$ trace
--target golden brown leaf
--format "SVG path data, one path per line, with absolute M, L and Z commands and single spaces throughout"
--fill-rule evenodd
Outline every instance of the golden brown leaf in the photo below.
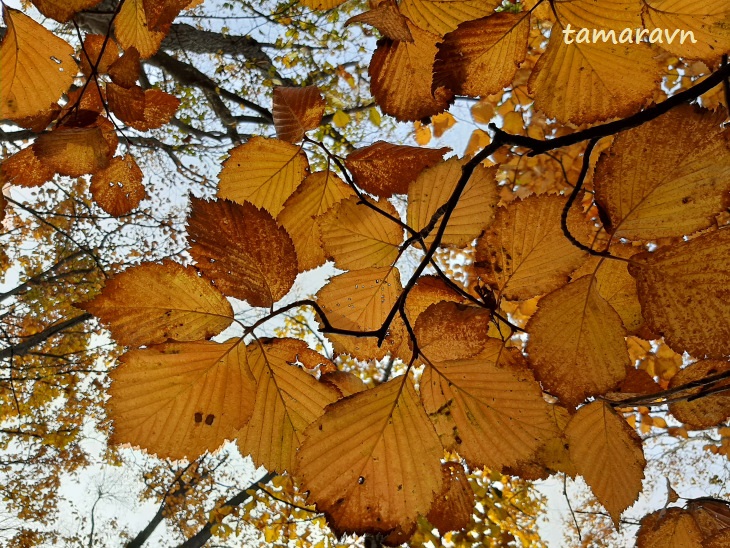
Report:
M 637 548 L 703 548 L 702 535 L 690 513 L 680 508 L 666 508 L 647 515 L 642 518 L 637 538 Z
M 246 143 L 231 150 L 229 158 L 223 163 L 223 167 L 219 175 L 220 180 L 218 196 L 240 203 L 247 201 L 268 210 L 273 216 L 277 216 L 282 209 L 284 203 L 304 179 L 308 172 L 309 166 L 307 157 L 299 147 L 283 141 L 255 136 Z
M 301 88 L 279 86 L 274 89 L 273 96 L 273 106 L 272 113 L 277 136 L 281 140 L 294 143 L 302 140 L 306 131 L 317 128 L 321 122 L 326 104 L 316 86 L 309 86 Z
M 497 0 L 403 0 L 400 5 L 401 12 L 421 28 L 441 36 L 455 29 L 461 23 L 488 15 L 501 3 Z
M 149 89 L 144 91 L 144 109 L 142 118 L 133 118 L 126 121 L 131 127 L 141 131 L 158 128 L 167 123 L 171 120 L 180 105 L 180 101 L 177 97 L 157 89 Z
M 330 171 L 321 171 L 309 175 L 289 198 L 285 202 L 281 211 L 278 215 L 277 220 L 286 230 L 292 239 L 296 250 L 298 266 L 300 272 L 312 269 L 325 263 L 326 257 L 321 244 L 321 223 L 322 215 L 328 211 L 336 204 L 349 197 L 354 195 L 354 191 L 335 174 Z
M 81 11 L 86 10 L 98 4 L 102 0 L 32 0 L 33 5 L 44 15 L 62 23 L 68 22 L 75 14 Z
M 548 414 L 548 408 L 539 385 L 525 366 L 523 357 L 515 349 L 506 349 L 501 340 L 491 339 L 481 354 L 469 359 L 439 362 L 427 367 L 421 380 L 421 398 L 437 430 L 444 440 L 473 466 L 485 466 L 497 470 L 530 458 L 537 448 L 556 432 Z
M 613 30 L 617 35 L 625 27 L 633 32 L 642 24 L 637 10 L 631 10 L 629 4 L 636 8 L 634 0 L 603 0 L 597 1 L 580 0 L 554 3 L 559 21 L 553 25 L 547 49 L 536 64 L 528 83 L 530 92 L 535 98 L 535 107 L 547 115 L 565 123 L 583 124 L 634 114 L 651 98 L 660 78 L 660 67 L 650 46 L 644 43 L 634 44 L 592 43 L 590 39 L 577 44 L 577 35 L 572 43 L 566 45 L 564 32 L 568 23 L 575 29 L 586 28 L 589 33 L 592 29 Z
M 344 2 L 346 0 L 299 0 L 300 4 L 314 10 L 329 10 L 336 7 Z
M 92 66 L 96 66 L 97 73 L 101 74 L 106 73 L 111 65 L 115 63 L 119 56 L 119 49 L 112 39 L 107 39 L 106 35 L 96 34 L 88 34 L 84 37 L 83 50 L 79 55 L 81 69 L 85 76 L 90 77 L 92 73 Z
M 123 49 L 134 47 L 143 59 L 149 58 L 157 52 L 166 34 L 166 31 L 154 30 L 148 23 L 144 7 L 144 0 L 125 0 L 114 21 L 115 34 Z
M 443 301 L 450 301 L 463 304 L 467 301 L 460 295 L 446 284 L 442 278 L 430 275 L 426 275 L 419 278 L 415 286 L 409 291 L 405 306 L 406 313 L 411 325 L 414 325 L 420 315 L 431 305 Z
M 77 70 L 76 64 L 71 57 L 74 52 L 70 45 L 18 10 L 7 8 L 3 3 L 3 17 L 8 29 L 0 46 L 0 119 L 18 119 L 30 116 L 49 108 L 70 87 Z
M 379 329 L 402 291 L 398 269 L 391 267 L 380 267 L 355 270 L 333 277 L 317 294 L 317 300 L 333 326 L 342 329 L 367 331 Z
M 124 54 L 111 65 L 109 69 L 109 75 L 114 83 L 125 88 L 130 88 L 134 86 L 139 76 L 140 68 L 140 56 L 138 51 L 134 47 L 130 47 L 125 50 Z
M 223 343 L 202 341 L 156 345 L 145 349 L 129 351 L 120 358 L 120 365 L 112 372 L 110 415 L 114 422 L 113 443 L 131 443 L 163 458 L 193 460 L 206 451 L 214 451 L 227 439 L 232 440 L 249 419 L 253 411 L 256 382 L 247 365 L 245 345 L 237 338 Z
M 378 141 L 372 145 L 358 150 L 350 154 L 345 161 L 346 166 L 353 176 L 357 185 L 365 191 L 380 197 L 387 198 L 394 194 L 407 194 L 408 186 L 424 169 L 437 164 L 449 149 L 445 148 L 437 149 L 427 149 L 402 145 L 395 145 L 382 141 Z
M 255 464 L 280 473 L 293 470 L 296 450 L 301 444 L 305 428 L 322 415 L 326 406 L 339 398 L 340 391 L 329 383 L 321 382 L 292 363 L 312 361 L 328 362 L 325 358 L 307 347 L 306 343 L 292 339 L 262 339 L 248 346 L 248 364 L 257 384 L 257 389 L 253 414 L 245 428 L 239 433 L 238 444 L 242 454 L 251 456 Z
M 119 86 L 112 82 L 108 82 L 106 86 L 109 110 L 119 119 L 130 125 L 134 122 L 141 122 L 144 118 L 146 97 L 144 91 L 141 87 L 134 85 L 129 88 Z
M 73 177 L 77 177 L 89 173 L 94 173 L 108 166 L 113 152 L 109 150 L 109 144 L 103 137 L 101 128 L 97 126 L 79 128 L 67 127 L 59 127 L 48 133 L 41 134 L 36 140 L 32 147 L 37 158 L 57 173 Z
M 634 256 L 629 267 L 630 274 L 636 278 L 642 313 L 650 328 L 656 333 L 661 334 L 672 349 L 678 352 L 686 351 L 698 357 L 722 358 L 730 354 L 730 299 L 728 295 L 730 284 L 730 229 L 711 232 L 688 241 L 661 248 L 653 253 L 644 253 Z
M 441 465 L 443 480 L 443 486 L 441 492 L 436 497 L 426 517 L 430 523 L 436 527 L 442 535 L 449 531 L 465 529 L 469 524 L 474 510 L 474 493 L 469 483 L 463 467 L 459 463 L 447 462 Z
M 323 217 L 321 224 L 321 238 L 326 255 L 335 262 L 335 266 L 344 270 L 353 270 L 371 267 L 390 266 L 399 256 L 399 246 L 403 240 L 403 228 L 390 219 L 359 202 L 359 198 L 354 196 L 342 201 Z M 389 202 L 382 200 L 374 205 L 398 220 L 398 213 Z
M 368 24 L 376 28 L 386 38 L 397 41 L 413 42 L 413 37 L 408 27 L 406 18 L 401 14 L 395 1 L 393 0 L 386 0 L 373 9 L 350 18 L 345 22 L 345 26 L 355 23 L 363 23 Z
M 730 133 L 721 127 L 726 115 L 683 104 L 661 117 L 618 135 L 609 150 L 602 155 L 597 165 L 594 180 L 597 201 L 607 214 L 610 222 L 606 228 L 617 238 L 652 240 L 668 237 L 679 237 L 712 226 L 716 215 L 730 205 Z
M 714 535 L 719 532 L 730 528 L 730 502 L 724 500 L 707 497 L 702 497 L 690 500 L 686 503 L 686 507 L 693 517 L 704 537 Z
M 727 22 L 730 17 L 730 7 L 724 3 L 708 3 L 701 0 L 644 0 L 642 4 L 643 19 L 647 29 L 653 32 L 658 28 L 662 39 L 659 43 L 662 48 L 684 58 L 703 60 L 710 64 L 716 64 L 722 55 L 730 50 L 730 29 Z
M 704 429 L 716 426 L 730 417 L 730 391 L 719 392 L 715 394 L 703 395 L 702 388 L 696 388 L 682 394 L 698 397 L 689 401 L 680 401 L 670 405 L 670 412 L 688 428 Z M 707 360 L 694 363 L 679 371 L 670 381 L 669 388 L 673 388 L 708 377 L 730 371 L 730 362 L 717 360 Z M 730 390 L 730 379 L 726 379 L 704 388 L 716 389 L 724 386 Z
M 150 29 L 155 30 L 166 30 L 169 26 L 182 10 L 187 8 L 191 0 L 143 0 L 144 9 Z
M 440 245 L 462 247 L 481 235 L 484 229 L 492 222 L 499 198 L 496 180 L 496 167 L 486 168 L 480 164 L 475 169 L 450 217 Z M 452 158 L 424 171 L 409 186 L 408 195 L 407 224 L 418 231 L 428 226 L 437 210 L 448 201 L 455 189 L 462 175 L 462 167 L 465 162 L 456 158 Z M 443 215 L 425 240 L 427 246 L 431 245 L 442 221 Z
M 593 275 L 598 293 L 614 308 L 621 318 L 625 328 L 630 332 L 634 331 L 642 325 L 643 319 L 635 281 L 628 271 L 628 262 L 596 257 L 592 257 L 571 275 L 574 280 L 586 275 Z M 629 258 L 639 252 L 639 248 L 613 244 L 610 251 L 613 256 Z
M 0 164 L 0 182 L 27 187 L 33 187 L 40 186 L 53 178 L 55 172 L 47 163 L 40 161 L 33 151 L 33 147 L 29 146 L 6 158 Z
M 128 154 L 123 157 L 113 157 L 108 167 L 95 173 L 92 178 L 90 188 L 93 198 L 102 209 L 111 215 L 119 217 L 126 214 L 135 209 L 146 195 L 145 188 L 142 183 L 143 173 L 132 156 Z
M 711 536 L 706 538 L 703 543 L 702 548 L 727 548 L 727 546 L 730 546 L 730 527 L 728 527 Z
M 576 247 L 565 237 L 561 228 L 560 218 L 566 199 L 556 196 L 535 196 L 513 202 L 498 210 L 494 221 L 477 243 L 475 262 L 480 279 L 494 288 L 505 298 L 513 300 L 524 300 L 559 288 L 567 281 L 568 275 L 586 260 L 587 254 Z
M 633 429 L 606 402 L 595 401 L 580 408 L 567 425 L 565 432 L 570 446 L 570 456 L 578 473 L 583 476 L 598 500 L 606 509 L 617 527 L 622 512 L 636 501 L 641 491 L 646 462 L 643 454 L 641 440 Z
M 487 335 L 491 313 L 483 308 L 446 301 L 442 301 L 430 305 L 424 312 L 419 315 L 414 327 L 414 332 L 417 338 L 419 350 L 430 362 L 461 359 L 473 357 L 483 349 L 489 339 Z
M 366 390 L 368 388 L 363 381 L 356 375 L 352 373 L 337 370 L 323 374 L 320 378 L 321 381 L 332 385 L 340 391 L 344 397 Z
M 526 55 L 530 25 L 530 11 L 517 14 L 504 12 L 494 14 L 484 18 L 460 24 L 458 28 L 444 36 L 444 41 L 439 45 L 434 66 L 433 87 L 443 86 L 458 95 L 476 97 L 485 96 L 500 92 L 511 83 L 519 65 L 524 61 Z
M 442 112 L 450 105 L 454 95 L 444 87 L 437 88 L 432 92 L 432 69 L 437 49 L 438 37 L 407 22 L 409 30 L 414 38 L 414 42 L 394 42 L 386 38 L 380 40 L 369 66 L 369 73 L 371 80 L 371 92 L 383 112 L 391 115 L 400 121 L 419 120 Z
M 569 406 L 576 406 L 588 396 L 602 394 L 617 386 L 626 375 L 626 368 L 630 363 L 621 318 L 599 293 L 592 276 L 585 276 L 543 297 L 539 302 L 537 312 L 530 319 L 526 327 L 529 337 L 527 349 L 530 362 L 543 386 Z
M 292 241 L 285 229 L 278 225 L 268 212 L 245 202 L 239 204 L 226 200 L 210 202 L 193 198 L 191 215 L 188 219 L 188 239 L 191 244 L 190 253 L 196 261 L 200 270 L 225 294 L 247 301 L 253 306 L 270 307 L 287 293 L 293 284 L 298 272 L 296 254 Z
M 298 454 L 296 474 L 318 509 L 326 514 L 331 525 L 339 532 L 360 531 L 387 533 L 401 526 L 404 530 L 420 514 L 426 514 L 435 496 L 442 488 L 440 464 L 443 450 L 436 434 L 426 415 L 410 380 L 401 376 L 375 388 L 346 398 L 329 407 L 324 415 L 307 429 L 304 442 Z
M 126 270 L 108 280 L 100 295 L 77 306 L 95 315 L 106 325 L 119 345 L 136 346 L 164 343 L 169 339 L 179 341 L 195 341 L 209 338 L 223 331 L 232 322 L 233 312 L 230 304 L 220 292 L 207 281 L 199 276 L 195 270 L 170 261 L 166 261 L 161 264 L 147 263 Z

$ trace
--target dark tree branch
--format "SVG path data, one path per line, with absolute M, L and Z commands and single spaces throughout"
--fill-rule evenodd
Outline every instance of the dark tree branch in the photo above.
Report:
M 94 317 L 89 313 L 83 313 L 78 316 L 66 320 L 52 325 L 40 332 L 27 338 L 22 342 L 12 346 L 0 350 L 0 359 L 12 358 L 16 356 L 21 356 L 25 355 L 34 347 L 44 342 L 55 335 L 80 324 Z

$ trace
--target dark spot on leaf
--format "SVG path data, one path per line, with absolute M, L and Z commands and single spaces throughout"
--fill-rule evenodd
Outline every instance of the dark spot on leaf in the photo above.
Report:
M 208 414 L 205 419 L 205 420 L 206 425 L 210 425 L 209 426 L 213 424 L 215 417 L 213 414 Z
M 201 423 L 203 419 L 203 417 L 202 413 L 198 412 L 196 412 L 194 416 L 194 419 L 196 423 Z
M 358 480 L 358 484 L 360 485 L 364 484 L 365 480 L 366 479 L 362 476 L 360 476 Z

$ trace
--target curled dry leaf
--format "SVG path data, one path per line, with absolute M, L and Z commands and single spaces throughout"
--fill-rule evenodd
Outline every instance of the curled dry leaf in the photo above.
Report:
M 447 449 L 455 450 L 473 466 L 485 466 L 498 470 L 530 458 L 540 445 L 555 434 L 555 428 L 548 414 L 548 405 L 543 398 L 540 387 L 524 364 L 524 360 L 517 350 L 505 348 L 501 340 L 490 339 L 482 352 L 473 358 L 438 362 L 426 367 L 420 383 L 422 401 Z
M 282 209 L 285 202 L 304 179 L 310 169 L 307 157 L 299 147 L 283 141 L 255 136 L 247 142 L 232 149 L 229 157 L 224 163 L 219 176 L 220 180 L 218 196 L 240 203 L 247 201 L 258 207 L 266 208 L 273 216 L 277 216 Z
M 524 300 L 557 289 L 565 284 L 569 274 L 581 265 L 587 258 L 587 254 L 572 244 L 563 233 L 560 220 L 566 200 L 558 196 L 533 196 L 510 204 L 497 210 L 495 219 L 477 243 L 475 262 L 479 278 L 510 300 Z M 568 220 L 570 225 L 581 222 L 573 208 Z M 579 235 L 578 231 L 572 230 L 573 235 Z
M 338 203 L 347 198 L 355 195 L 354 191 L 335 174 L 331 171 L 323 171 L 310 174 L 286 201 L 276 220 L 284 227 L 292 239 L 296 252 L 299 272 L 303 272 L 324 264 L 327 260 L 321 244 L 321 222 L 325 213 Z
M 664 337 L 668 345 L 677 352 L 687 351 L 695 357 L 723 358 L 730 354 L 730 230 L 724 229 L 711 232 L 692 239 L 661 248 L 651 254 L 647 252 L 634 256 L 629 267 L 630 274 L 636 278 L 643 316 L 652 330 Z
M 297 448 L 301 445 L 305 428 L 322 415 L 326 406 L 340 398 L 340 391 L 330 383 L 320 382 L 311 375 L 293 364 L 297 361 L 328 363 L 327 359 L 308 348 L 305 342 L 292 339 L 260 339 L 250 345 L 248 351 L 248 363 L 257 385 L 254 408 L 251 418 L 245 428 L 238 433 L 238 444 L 242 454 L 251 456 L 255 464 L 280 473 L 293 470 Z
M 696 381 L 726 373 L 725 379 L 703 388 L 699 387 L 690 390 L 682 395 L 689 395 L 691 399 L 670 404 L 670 412 L 688 428 L 705 429 L 718 425 L 730 417 L 730 362 L 717 360 L 706 360 L 694 363 L 679 371 L 670 381 L 669 388 L 675 388 Z M 725 386 L 726 391 L 704 395 L 703 392 L 707 390 L 715 390 Z
M 409 183 L 417 178 L 424 169 L 436 165 L 449 150 L 448 148 L 432 149 L 391 144 L 383 141 L 378 141 L 372 145 L 357 150 L 349 155 L 345 161 L 346 166 L 353 176 L 357 185 L 367 192 L 383 198 L 388 198 L 394 194 L 407 194 Z
M 537 312 L 530 319 L 526 327 L 529 337 L 527 348 L 530 363 L 544 387 L 567 405 L 575 407 L 588 396 L 602 394 L 616 387 L 624 378 L 630 362 L 621 318 L 599 293 L 592 276 L 585 276 L 541 298 Z
M 317 128 L 321 122 L 326 104 L 317 86 L 309 86 L 301 88 L 279 86 L 274 89 L 273 96 L 273 106 L 272 113 L 277 136 L 281 140 L 294 143 L 302 140 L 306 131 Z
M 321 236 L 324 249 L 328 258 L 333 260 L 338 268 L 352 270 L 370 267 L 382 267 L 391 265 L 399 256 L 399 247 L 403 240 L 403 228 L 394 221 L 361 203 L 357 196 L 342 201 L 323 217 L 321 224 Z M 392 217 L 399 220 L 399 214 L 389 202 L 383 200 L 372 204 Z
M 298 272 L 296 254 L 292 241 L 285 229 L 280 226 L 267 211 L 246 202 L 239 204 L 225 200 L 211 202 L 193 198 L 191 214 L 188 219 L 188 239 L 191 244 L 190 253 L 196 261 L 200 270 L 225 294 L 247 301 L 253 306 L 270 307 L 287 293 L 293 284 Z
M 369 66 L 369 73 L 371 80 L 371 92 L 383 112 L 391 115 L 400 121 L 408 121 L 419 120 L 443 112 L 453 100 L 453 94 L 444 87 L 437 88 L 432 92 L 432 68 L 437 50 L 438 37 L 415 26 L 409 20 L 408 27 L 414 39 L 414 42 L 395 42 L 386 38 L 380 40 Z
M 580 408 L 567 425 L 565 432 L 569 445 L 569 453 L 576 470 L 583 477 L 599 501 L 606 509 L 617 527 L 622 512 L 636 501 L 641 491 L 646 462 L 643 454 L 641 440 L 632 427 L 605 402 L 595 401 Z
M 300 478 L 303 488 L 310 493 L 309 500 L 315 503 L 319 511 L 324 512 L 335 531 L 367 530 L 376 533 L 388 533 L 399 527 L 406 530 L 419 514 L 426 514 L 443 483 L 440 462 L 443 450 L 435 431 L 421 405 L 411 381 L 406 376 L 393 379 L 375 388 L 354 394 L 328 407 L 325 414 L 305 431 L 305 439 L 297 457 L 296 477 Z
M 345 26 L 355 23 L 363 23 L 368 24 L 376 28 L 385 37 L 394 41 L 398 41 L 413 42 L 414 40 L 407 24 L 407 19 L 400 12 L 395 0 L 386 0 L 371 10 L 350 18 L 345 22 Z
M 603 153 L 597 165 L 594 177 L 596 200 L 608 216 L 606 229 L 617 239 L 648 240 L 687 235 L 715 224 L 715 216 L 730 205 L 730 133 L 721 126 L 725 115 L 689 105 L 683 105 L 656 119 L 620 134 L 614 140 L 609 150 Z
M 0 46 L 0 119 L 19 119 L 36 114 L 49 108 L 70 86 L 78 68 L 72 58 L 74 51 L 70 45 L 18 10 L 7 8 L 3 3 L 3 18 L 8 28 Z
M 494 14 L 484 18 L 460 24 L 458 28 L 444 36 L 444 40 L 438 47 L 434 68 L 433 88 L 444 87 L 459 95 L 474 97 L 481 97 L 500 92 L 511 83 L 518 68 L 526 57 L 530 24 L 530 11 L 516 14 L 504 12 Z
M 170 339 L 177 341 L 194 341 L 210 338 L 229 326 L 233 317 L 231 305 L 219 291 L 193 269 L 170 261 L 166 261 L 161 264 L 147 263 L 126 270 L 108 280 L 100 295 L 91 300 L 77 306 L 93 314 L 107 326 L 115 339 L 120 345 L 137 346 L 163 343 Z
M 123 157 L 114 157 L 107 168 L 101 170 L 94 174 L 91 180 L 90 191 L 94 199 L 101 208 L 111 215 L 119 217 L 126 214 L 135 209 L 146 195 L 145 187 L 142 183 L 143 173 L 132 156 L 128 154 Z
M 141 447 L 161 458 L 188 459 L 192 461 L 206 451 L 214 451 L 227 439 L 232 440 L 249 419 L 254 409 L 256 382 L 247 365 L 245 345 L 238 339 L 232 339 L 224 343 L 201 341 L 156 345 L 145 349 L 131 350 L 121 357 L 119 366 L 112 372 L 110 415 L 114 423 L 113 442 L 118 443 L 130 443 Z

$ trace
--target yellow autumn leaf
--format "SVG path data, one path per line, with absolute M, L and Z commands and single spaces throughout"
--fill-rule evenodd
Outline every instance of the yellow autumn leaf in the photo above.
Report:
M 531 317 L 526 327 L 529 337 L 527 349 L 529 358 L 537 377 L 546 389 L 560 398 L 566 405 L 576 406 L 590 395 L 602 394 L 617 386 L 626 375 L 626 368 L 630 363 L 621 318 L 599 293 L 592 276 L 585 276 L 549 294 L 539 301 L 537 312 Z
M 328 362 L 325 358 L 307 347 L 306 343 L 292 339 L 261 339 L 249 345 L 247 358 L 250 370 L 256 380 L 257 388 L 252 416 L 245 428 L 238 433 L 238 445 L 243 455 L 250 455 L 257 466 L 263 466 L 272 471 L 280 472 L 293 470 L 295 454 L 303 439 L 302 434 L 307 426 L 322 415 L 326 406 L 339 398 L 340 392 L 330 384 L 322 382 L 293 364 L 297 361 L 312 364 Z
M 357 393 L 329 407 L 324 415 L 305 431 L 305 439 L 298 454 L 296 474 L 305 490 L 310 491 L 309 500 L 317 505 L 318 510 L 325 512 L 336 529 L 343 531 L 365 529 L 386 534 L 399 526 L 407 530 L 419 514 L 427 514 L 435 495 L 441 490 L 442 478 L 440 460 L 444 453 L 437 435 L 427 417 L 410 380 L 406 376 L 393 379 L 373 389 Z
M 489 124 L 495 115 L 495 108 L 493 104 L 487 100 L 480 100 L 471 107 L 470 111 L 475 122 L 479 124 Z
M 300 4 L 314 10 L 329 10 L 336 7 L 344 2 L 346 0 L 299 0 Z
M 489 168 L 479 165 L 474 171 L 450 217 L 441 241 L 441 245 L 448 246 L 463 247 L 482 234 L 483 230 L 489 225 L 493 218 L 499 198 L 496 180 L 496 168 Z M 407 224 L 418 232 L 428 226 L 437 210 L 447 202 L 453 193 L 462 174 L 462 167 L 465 162 L 456 158 L 452 158 L 423 171 L 408 187 Z M 441 217 L 425 240 L 427 247 L 431 245 L 442 221 Z
M 396 260 L 399 254 L 399 247 L 403 240 L 403 228 L 395 222 L 360 202 L 357 196 L 342 201 L 323 217 L 321 225 L 321 237 L 326 255 L 333 260 L 338 268 L 345 270 L 353 270 L 371 267 L 388 266 Z M 376 207 L 393 218 L 399 219 L 398 213 L 389 202 L 383 200 L 372 204 Z
M 427 145 L 430 141 L 432 137 L 432 132 L 430 126 L 422 123 L 419 120 L 414 123 L 414 139 L 419 146 L 423 146 Z
M 725 115 L 689 105 L 682 105 L 661 117 L 618 135 L 611 146 L 601 157 L 597 165 L 595 175 L 596 200 L 606 213 L 610 222 L 606 228 L 617 238 L 652 240 L 686 235 L 715 224 L 714 217 L 730 204 L 730 133 L 722 127 Z
M 68 22 L 76 13 L 91 8 L 100 3 L 101 0 L 32 0 L 33 5 L 44 15 L 62 23 Z
M 284 203 L 305 178 L 309 169 L 307 157 L 299 147 L 283 141 L 255 136 L 247 142 L 232 149 L 229 158 L 224 162 L 219 177 L 218 196 L 240 203 L 247 201 L 257 206 L 267 209 L 274 217 L 278 215 Z
M 599 400 L 588 404 L 580 408 L 567 425 L 565 432 L 569 445 L 570 457 L 577 471 L 585 480 L 598 500 L 606 509 L 617 527 L 622 512 L 636 501 L 641 491 L 646 463 L 643 453 L 641 440 L 633 429 L 606 403 Z
M 636 548 L 701 548 L 706 545 L 702 542 L 703 536 L 690 512 L 680 508 L 673 507 L 656 511 L 643 517 L 637 536 Z
M 395 0 L 387 0 L 382 2 L 376 7 L 368 11 L 352 17 L 345 22 L 345 26 L 358 22 L 371 25 L 377 29 L 384 36 L 392 40 L 412 42 L 413 38 L 407 24 L 407 20 L 400 12 Z
M 400 12 L 421 28 L 441 36 L 457 28 L 461 23 L 488 15 L 500 4 L 500 0 L 404 0 L 399 4 Z
M 460 96 L 481 97 L 500 92 L 511 83 L 519 65 L 523 62 L 527 53 L 528 38 L 530 29 L 530 11 L 517 14 L 504 12 L 461 24 L 457 29 L 445 35 L 443 42 L 439 47 L 434 66 L 434 86 L 444 86 Z
M 138 206 L 140 202 L 146 195 L 145 187 L 142 183 L 143 173 L 132 156 L 127 154 L 123 157 L 114 157 L 106 168 L 94 174 L 91 180 L 90 191 L 96 202 L 104 211 L 114 216 L 121 216 L 128 213 Z
M 342 128 L 346 127 L 350 122 L 350 118 L 349 114 L 341 110 L 337 110 L 333 116 L 332 120 L 335 126 Z
M 70 45 L 18 10 L 7 8 L 3 3 L 3 17 L 8 29 L 0 45 L 0 119 L 19 119 L 36 114 L 50 107 L 70 86 L 77 71 L 77 67 L 71 56 L 75 53 Z
M 376 127 L 380 127 L 382 121 L 380 113 L 378 109 L 374 107 L 368 110 L 368 118 L 372 124 L 376 126 Z
M 125 0 L 114 21 L 115 36 L 124 50 L 134 46 L 141 58 L 146 59 L 155 54 L 159 48 L 167 32 L 153 29 L 148 23 L 144 4 L 144 0 Z
M 193 460 L 206 451 L 214 451 L 227 439 L 231 441 L 250 418 L 254 408 L 253 398 L 256 391 L 256 382 L 247 365 L 245 345 L 238 338 L 222 343 L 203 341 L 163 344 L 128 352 L 121 357 L 120 364 L 112 373 L 110 415 L 114 423 L 113 443 L 129 443 L 141 447 L 161 458 L 186 459 Z
M 654 332 L 662 333 L 668 345 L 677 352 L 687 351 L 692 355 L 721 359 L 730 354 L 730 299 L 726 298 L 727 288 L 730 284 L 730 229 L 714 231 L 692 239 L 661 248 L 652 253 L 648 252 L 633 256 L 628 271 L 636 279 L 643 317 Z
M 541 389 L 524 364 L 524 360 L 518 352 L 504 347 L 502 341 L 491 338 L 482 353 L 471 358 L 433 363 L 424 370 L 420 385 L 424 406 L 449 449 L 456 451 L 474 467 L 483 466 L 498 470 L 529 458 L 544 441 L 556 433 L 548 414 L 548 405 L 543 398 Z
M 494 288 L 507 299 L 524 300 L 557 289 L 567 281 L 568 275 L 586 260 L 587 254 L 576 247 L 563 234 L 560 218 L 566 199 L 558 196 L 534 196 L 513 202 L 497 210 L 495 220 L 477 242 L 475 264 L 480 279 Z M 569 225 L 574 218 L 576 225 L 580 220 L 576 212 L 569 216 Z M 578 231 L 572 230 L 572 235 L 579 235 Z
M 98 317 L 110 330 L 116 341 L 121 345 L 136 346 L 162 343 L 170 339 L 178 341 L 194 341 L 209 338 L 223 331 L 233 320 L 233 311 L 229 302 L 211 283 L 200 277 L 194 269 L 168 260 L 161 264 L 146 263 L 126 270 L 108 280 L 100 295 L 78 306 Z
M 381 326 L 394 304 L 402 289 L 398 270 L 393 267 L 381 267 L 355 270 L 333 277 L 317 294 L 317 300 L 334 327 L 344 329 L 362 331 L 378 330 Z
M 464 305 L 447 301 L 433 303 L 419 315 L 414 327 L 414 332 L 417 338 L 420 352 L 431 362 L 469 358 L 479 353 L 484 347 L 489 339 L 487 335 L 491 314 L 486 308 Z
M 730 17 L 730 7 L 724 3 L 708 3 L 701 0 L 645 0 L 642 4 L 642 14 L 647 31 L 655 32 L 659 28 L 660 47 L 683 58 L 700 59 L 712 65 L 716 64 L 724 52 L 730 51 L 730 31 L 727 22 Z
M 452 114 L 448 112 L 444 112 L 436 115 L 431 118 L 433 129 L 434 137 L 438 138 L 442 136 L 445 132 L 456 124 L 456 119 Z
M 634 30 L 643 26 L 635 0 L 573 0 L 552 3 L 558 20 L 553 26 L 547 48 L 536 64 L 529 80 L 528 87 L 535 100 L 535 107 L 550 117 L 573 124 L 592 123 L 610 118 L 627 116 L 639 110 L 652 95 L 660 80 L 661 72 L 653 50 L 647 43 L 633 43 L 593 42 L 590 37 L 578 40 L 578 35 L 567 33 L 584 28 L 590 33 L 592 29 L 613 30 L 617 35 L 625 29 Z
M 491 138 L 488 133 L 480 129 L 477 129 L 472 132 L 464 154 L 465 157 L 470 157 L 480 151 L 491 143 Z
M 283 226 L 292 239 L 297 255 L 298 270 L 302 272 L 316 267 L 325 263 L 326 257 L 321 245 L 321 216 L 336 204 L 349 197 L 355 195 L 354 191 L 336 175 L 330 171 L 323 171 L 310 174 L 287 200 L 277 218 L 277 222 Z

